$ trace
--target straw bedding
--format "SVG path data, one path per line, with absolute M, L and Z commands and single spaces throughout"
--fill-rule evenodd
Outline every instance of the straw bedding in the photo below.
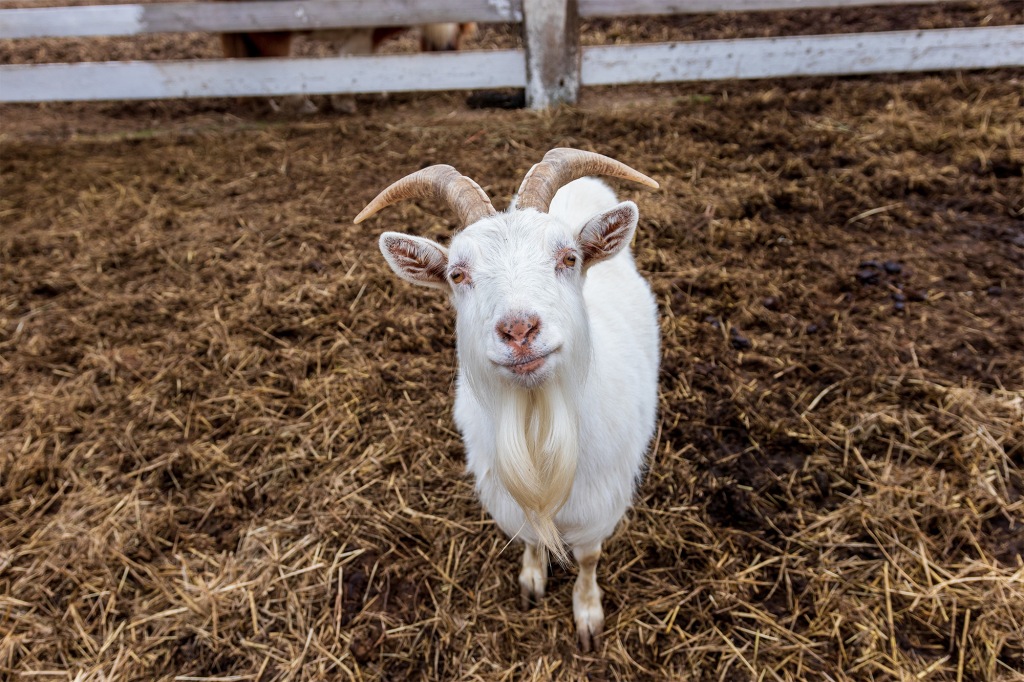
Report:
M 4 108 L 0 201 L 0 671 L 27 679 L 112 680 L 532 679 L 864 680 L 870 679 L 1010 680 L 1024 677 L 1024 113 L 1020 72 L 626 88 L 588 93 L 581 105 L 546 113 L 466 110 L 459 95 L 366 97 L 357 116 L 265 117 L 258 103 L 110 104 Z M 385 184 L 428 163 L 450 163 L 485 186 L 500 207 L 543 151 L 560 144 L 605 152 L 660 180 L 658 192 L 616 185 L 642 209 L 636 256 L 659 300 L 663 338 L 659 427 L 637 503 L 608 545 L 599 572 L 608 619 L 603 647 L 590 657 L 577 652 L 571 620 L 572 571 L 554 570 L 544 604 L 520 612 L 515 581 L 519 556 L 475 502 L 449 412 L 455 363 L 453 318 L 443 296 L 404 285 L 389 273 L 374 244 L 380 230 L 399 229 L 443 239 L 453 227 L 437 205 L 406 203 L 359 227 L 350 219 Z

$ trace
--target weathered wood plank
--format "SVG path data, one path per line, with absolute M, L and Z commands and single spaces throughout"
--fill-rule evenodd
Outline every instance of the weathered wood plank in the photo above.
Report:
M 600 17 L 715 13 L 720 12 L 752 12 L 805 9 L 817 9 L 900 4 L 904 5 L 923 4 L 936 4 L 944 2 L 958 2 L 963 0 L 628 0 L 579 0 L 579 15 L 585 18 Z
M 754 39 L 724 40 L 584 48 L 580 78 L 584 86 L 647 82 L 669 82 L 726 79 L 746 79 L 825 75 L 851 75 L 893 72 L 910 72 L 955 69 L 976 69 L 1024 66 L 1024 25 L 1013 26 Z
M 523 5 L 524 24 L 523 29 L 526 52 L 526 101 L 529 108 L 544 109 L 559 103 L 574 103 L 578 98 L 580 82 L 580 37 L 576 0 L 524 0 Z
M 444 22 L 518 22 L 522 20 L 521 0 L 376 0 L 370 3 L 359 0 L 298 0 L 291 2 L 264 0 L 251 2 L 196 2 L 98 6 L 35 8 L 0 10 L 0 39 L 144 34 L 166 32 L 206 32 L 322 29 L 326 28 L 404 25 Z
M 121 5 L 117 6 L 99 6 L 54 8 L 0 9 L 0 38 L 7 39 L 83 36 L 130 35 L 141 33 L 143 5 Z
M 208 60 L 12 65 L 0 66 L 0 102 L 18 102 L 155 99 L 308 94 L 429 91 L 513 87 L 524 87 L 526 82 L 524 53 L 520 50 L 310 59 Z
M 0 39 L 118 35 L 132 35 L 156 32 L 294 30 L 368 26 L 405 25 L 438 22 L 522 22 L 523 0 L 377 0 L 369 3 L 358 0 L 295 0 L 294 2 L 266 1 L 231 3 L 188 2 L 125 5 L 0 9 Z M 930 4 L 955 0 L 771 0 L 579 0 L 579 15 L 583 17 L 709 13 L 723 11 L 759 11 L 845 7 L 886 4 Z
M 321 59 L 284 59 L 12 65 L 0 66 L 0 101 L 13 102 L 235 96 L 526 87 L 526 60 L 522 50 Z M 825 75 L 847 75 L 894 72 L 992 68 L 1024 66 L 1024 26 L 998 27 L 714 41 L 583 48 L 581 85 Z

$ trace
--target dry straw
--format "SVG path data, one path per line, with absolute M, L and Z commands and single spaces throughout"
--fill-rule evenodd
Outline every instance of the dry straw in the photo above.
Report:
M 1024 677 L 1024 337 L 1021 221 L 1024 120 L 1018 73 L 860 80 L 682 86 L 601 93 L 583 107 L 546 114 L 459 111 L 455 96 L 367 98 L 358 117 L 239 124 L 233 103 L 33 108 L 33 118 L 69 125 L 26 139 L 24 109 L 7 108 L 0 195 L 0 675 L 22 680 L 539 680 L 562 679 L 831 680 L 1012 680 Z M 375 250 L 376 227 L 349 223 L 377 187 L 426 163 L 445 162 L 482 181 L 497 205 L 545 149 L 558 145 L 592 148 L 623 160 L 662 182 L 658 193 L 616 185 L 642 208 L 636 255 L 659 297 L 664 348 L 659 429 L 637 505 L 607 547 L 599 576 L 608 617 L 603 649 L 585 658 L 576 649 L 571 620 L 571 574 L 555 568 L 543 605 L 520 612 L 515 581 L 518 555 L 477 506 L 449 414 L 454 360 L 452 318 L 442 297 L 394 282 Z M 432 205 L 406 204 L 387 214 L 388 224 L 443 238 L 451 227 Z M 926 15 L 969 24 L 978 12 L 1021 21 L 1014 2 Z M 156 134 L 111 136 L 143 113 L 158 120 Z M 721 19 L 720 33 L 754 30 L 737 19 Z M 627 24 L 600 24 L 601 36 L 631 30 Z M 666 20 L 643 30 L 686 30 Z

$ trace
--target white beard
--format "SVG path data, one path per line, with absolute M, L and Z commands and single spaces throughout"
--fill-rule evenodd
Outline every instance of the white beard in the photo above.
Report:
M 579 455 L 579 419 L 577 406 L 571 391 L 567 390 L 563 377 L 556 376 L 537 389 L 493 392 L 495 402 L 492 413 L 496 416 L 495 470 L 502 483 L 521 508 L 540 541 L 556 559 L 564 561 L 568 559 L 562 538 L 555 524 L 555 516 L 568 499 L 573 486 Z

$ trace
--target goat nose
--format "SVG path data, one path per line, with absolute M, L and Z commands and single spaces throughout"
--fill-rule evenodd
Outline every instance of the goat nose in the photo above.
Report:
M 535 315 L 515 315 L 503 318 L 496 324 L 496 331 L 499 337 L 505 344 L 522 347 L 528 345 L 535 339 L 541 324 L 539 317 Z

